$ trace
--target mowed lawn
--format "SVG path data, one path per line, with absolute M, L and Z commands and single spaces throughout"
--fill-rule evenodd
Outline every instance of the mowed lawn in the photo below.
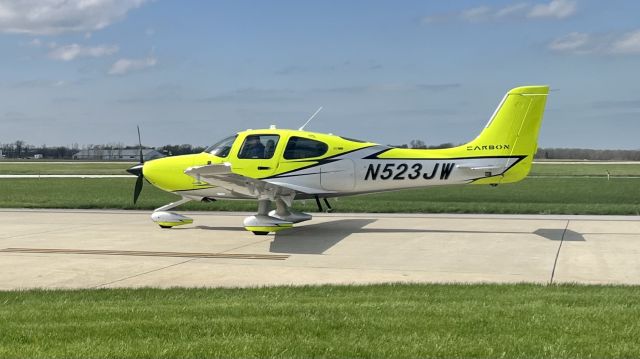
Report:
M 530 213 L 557 214 L 619 214 L 640 215 L 640 179 L 634 178 L 579 178 L 546 177 L 542 178 L 529 178 L 519 183 L 502 185 L 495 187 L 474 185 L 434 187 L 349 197 L 330 200 L 337 212 L 402 212 L 425 213 Z M 153 209 L 178 199 L 177 195 L 164 192 L 146 182 L 137 206 L 132 201 L 135 178 L 82 179 L 43 178 L 39 179 L 0 179 L 0 208 L 38 208 Z M 191 203 L 181 206 L 180 210 L 256 211 L 256 201 L 218 201 L 213 203 Z M 297 201 L 295 206 L 299 209 L 312 212 L 317 210 L 314 200 Z
M 640 287 L 555 285 L 549 286 L 523 284 L 505 285 L 432 285 L 401 285 L 290 287 L 242 289 L 119 289 L 105 290 L 0 292 L 0 357 L 92 357 L 240 357 L 329 357 L 414 358 L 418 357 L 599 358 L 640 357 Z
M 123 175 L 127 175 L 126 169 L 134 165 L 136 163 L 122 162 L 56 162 L 36 161 L 29 163 L 22 162 L 0 161 L 0 175 L 66 175 L 90 174 L 97 175 L 110 175 L 114 174 Z
M 606 177 L 608 172 L 613 177 L 619 176 L 624 177 L 631 176 L 640 177 L 640 163 L 627 163 L 623 164 L 619 163 L 592 162 L 581 164 L 561 164 L 550 162 L 544 163 L 537 163 L 532 166 L 530 176 L 597 176 Z

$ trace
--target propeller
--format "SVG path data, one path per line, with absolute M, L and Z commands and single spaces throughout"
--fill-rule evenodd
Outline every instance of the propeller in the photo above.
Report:
M 144 160 L 140 132 L 139 126 L 137 126 L 138 137 L 139 141 L 139 163 L 131 168 L 127 169 L 127 173 L 128 172 L 138 177 L 137 178 L 134 189 L 133 201 L 135 205 L 142 190 L 144 177 L 143 172 Z

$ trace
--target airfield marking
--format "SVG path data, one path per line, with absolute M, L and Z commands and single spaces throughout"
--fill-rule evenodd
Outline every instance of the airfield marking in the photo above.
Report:
M 214 253 L 167 252 L 145 251 L 106 250 L 92 250 L 70 249 L 52 249 L 30 248 L 6 248 L 0 250 L 3 253 L 27 253 L 50 254 L 68 254 L 103 255 L 137 256 L 154 257 L 168 257 L 191 258 L 213 258 L 236 259 L 252 259 L 275 260 L 285 260 L 291 256 L 289 255 L 255 254 Z

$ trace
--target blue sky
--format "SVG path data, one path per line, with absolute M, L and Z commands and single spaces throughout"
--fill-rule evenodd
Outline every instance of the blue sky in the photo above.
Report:
M 136 143 L 135 125 L 140 124 L 145 145 L 191 143 L 205 146 L 238 130 L 275 126 L 297 129 L 319 106 L 325 107 L 308 128 L 393 145 L 420 139 L 430 144 L 467 142 L 479 132 L 508 88 L 529 84 L 549 84 L 553 87 L 539 141 L 540 147 L 569 147 L 639 149 L 640 143 L 640 2 L 571 0 L 519 1 L 254 1 L 86 0 L 0 1 L 0 144 L 22 139 L 31 144 L 64 145 L 73 144 Z

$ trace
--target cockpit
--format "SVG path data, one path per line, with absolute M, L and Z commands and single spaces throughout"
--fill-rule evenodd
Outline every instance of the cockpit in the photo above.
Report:
M 237 133 L 236 135 L 230 136 L 224 139 L 205 149 L 205 151 L 211 154 L 222 158 L 226 158 L 229 154 L 233 144 L 237 137 Z
M 245 138 L 242 145 L 239 150 L 238 155 L 238 159 L 268 159 L 272 158 L 275 152 L 280 136 L 271 134 L 266 134 L 262 135 L 250 135 Z M 229 154 L 233 144 L 237 138 L 237 134 L 226 138 L 207 148 L 205 151 L 211 154 L 225 159 Z
M 246 137 L 238 153 L 238 159 L 269 159 L 273 157 L 280 136 L 278 135 L 268 134 L 270 135 L 250 135 Z
M 237 159 L 262 159 L 264 160 L 273 158 L 277 148 L 281 136 L 277 134 L 256 134 L 254 135 L 247 135 L 243 140 L 237 154 Z M 296 136 L 291 136 L 288 139 L 282 155 L 282 159 L 287 160 L 296 160 L 323 156 L 328 150 L 328 144 L 317 140 Z M 232 147 L 239 135 L 235 135 L 226 138 L 207 148 L 205 151 L 218 157 L 225 158 L 229 156 Z

